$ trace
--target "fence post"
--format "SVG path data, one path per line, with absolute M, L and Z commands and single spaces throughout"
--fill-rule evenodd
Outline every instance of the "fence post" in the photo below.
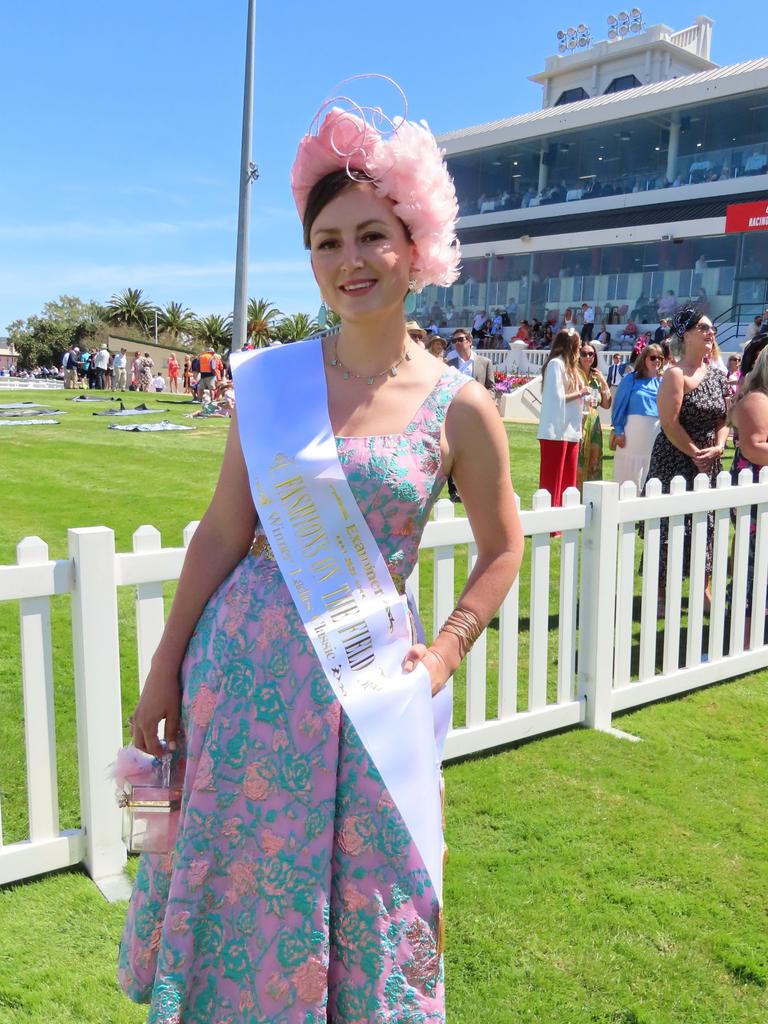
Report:
M 454 590 L 455 546 L 438 546 L 434 548 L 433 565 L 433 635 L 435 635 L 454 608 Z M 439 500 L 435 505 L 433 515 L 436 521 L 452 520 L 455 516 L 454 505 L 446 498 Z M 453 676 L 447 682 L 446 688 L 450 697 L 451 707 L 449 729 L 453 729 Z
M 56 757 L 53 663 L 51 636 L 50 597 L 32 597 L 20 600 L 20 622 L 25 739 L 30 837 L 32 841 L 51 838 L 59 835 L 59 814 Z M 44 564 L 49 561 L 48 545 L 38 537 L 26 537 L 17 546 L 17 564 L 22 565 Z
M 583 499 L 587 509 L 586 525 L 583 534 L 579 619 L 578 674 L 579 699 L 586 699 L 585 725 L 604 731 L 611 730 L 613 670 L 613 648 L 615 617 L 619 484 L 604 482 L 585 482 L 583 492 Z
M 128 898 L 131 886 L 122 872 L 127 856 L 121 838 L 121 814 L 115 799 L 114 784 L 107 774 L 122 744 L 122 724 L 114 531 L 104 527 L 68 529 L 69 554 L 74 564 L 74 585 L 71 598 L 81 816 L 86 838 L 85 868 L 108 900 Z
M 136 616 L 139 692 L 142 691 L 151 666 L 151 661 L 163 633 L 165 619 L 163 589 L 163 583 L 158 581 L 136 585 Z M 143 525 L 133 533 L 133 551 L 137 553 L 152 553 L 161 551 L 161 536 L 159 531 L 151 525 Z

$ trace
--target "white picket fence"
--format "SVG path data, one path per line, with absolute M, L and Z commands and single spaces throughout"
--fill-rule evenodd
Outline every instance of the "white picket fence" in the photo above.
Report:
M 478 354 L 489 359 L 494 370 L 530 376 L 537 376 L 541 373 L 543 365 L 549 354 L 549 350 L 530 350 L 526 348 L 514 347 L 508 350 L 504 349 L 484 349 L 478 350 Z M 622 363 L 629 361 L 631 353 L 626 351 L 618 351 L 600 350 L 598 354 L 598 366 L 605 376 L 608 371 L 614 355 L 619 355 Z
M 575 490 L 566 492 L 563 508 L 552 509 L 547 492 L 536 492 L 532 509 L 520 513 L 530 556 L 530 590 L 524 593 L 516 581 L 500 610 L 498 636 L 484 633 L 467 658 L 464 709 L 454 695 L 454 720 L 463 719 L 448 733 L 448 760 L 578 724 L 610 731 L 614 713 L 768 666 L 764 634 L 768 569 L 768 468 L 754 484 L 747 472 L 736 488 L 724 472 L 712 491 L 702 476 L 691 493 L 677 479 L 666 496 L 653 481 L 646 497 L 637 497 L 632 484 L 586 483 L 583 503 Z M 134 587 L 140 687 L 164 625 L 163 582 L 178 579 L 186 548 L 162 548 L 159 531 L 146 525 L 135 532 L 132 553 L 116 553 L 113 531 L 102 527 L 69 530 L 69 558 L 53 561 L 40 538 L 27 538 L 18 545 L 17 565 L 0 567 L 0 600 L 19 601 L 29 837 L 3 845 L 0 821 L 0 885 L 82 862 L 107 897 L 127 895 L 119 813 L 107 771 L 123 739 L 118 618 L 118 587 Z M 51 597 L 70 595 L 80 792 L 80 828 L 60 832 L 57 786 Z M 433 594 L 432 623 L 442 623 L 455 604 L 457 547 L 471 569 L 476 553 L 467 519 L 455 518 L 452 504 L 441 500 L 423 535 L 421 551 L 432 551 Z M 670 517 L 664 628 L 660 635 L 657 615 L 660 520 Z M 704 565 L 708 511 L 714 511 L 713 597 L 705 650 Z M 692 515 L 692 553 L 685 647 L 682 651 L 684 515 Z M 744 622 L 751 513 L 757 521 L 751 632 L 744 643 Z M 636 551 L 643 544 L 642 593 L 636 598 Z M 557 630 L 550 637 L 550 599 L 557 593 Z M 559 573 L 553 572 L 553 551 L 559 548 Z M 410 581 L 415 593 L 419 591 L 418 568 Z M 497 656 L 498 676 L 486 668 Z M 185 547 L 196 525 L 191 523 L 184 535 Z M 517 639 L 528 636 L 527 656 Z M 529 617 L 528 630 L 518 628 Z

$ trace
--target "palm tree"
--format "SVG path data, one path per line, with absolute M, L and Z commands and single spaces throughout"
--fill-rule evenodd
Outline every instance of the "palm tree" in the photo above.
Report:
M 306 313 L 298 313 L 292 316 L 287 316 L 282 319 L 273 332 L 280 341 L 287 342 L 296 341 L 311 337 L 319 333 L 320 329 L 315 320 Z
M 326 329 L 334 328 L 340 326 L 341 322 L 341 318 L 338 313 L 328 308 L 327 312 Z
M 231 343 L 232 324 L 230 316 L 225 317 L 214 314 L 195 320 L 195 338 L 205 347 L 213 347 L 217 352 L 226 349 Z
M 142 289 L 127 288 L 123 292 L 112 296 L 105 308 L 106 319 L 110 323 L 136 327 L 144 333 L 148 333 L 158 307 L 142 298 Z
M 190 336 L 194 331 L 196 319 L 192 311 L 177 302 L 169 302 L 158 314 L 158 327 L 174 341 L 178 343 L 184 335 Z
M 281 311 L 264 299 L 251 298 L 248 303 L 247 318 L 247 335 L 257 347 L 267 345 L 274 334 L 273 324 L 282 315 Z

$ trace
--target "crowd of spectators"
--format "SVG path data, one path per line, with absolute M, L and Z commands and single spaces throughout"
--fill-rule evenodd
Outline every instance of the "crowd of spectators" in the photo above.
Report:
M 680 307 L 691 305 L 708 314 L 710 309 L 709 297 L 701 284 L 701 269 L 707 265 L 703 255 L 696 263 L 699 272 L 693 279 L 693 294 L 679 297 L 671 288 L 661 294 L 649 295 L 643 292 L 631 303 L 601 306 L 587 301 L 562 309 L 543 305 L 541 317 L 519 318 L 519 304 L 511 297 L 505 306 L 497 306 L 484 309 L 456 309 L 450 302 L 445 309 L 436 303 L 420 314 L 431 330 L 437 331 L 459 327 L 470 326 L 475 343 L 481 347 L 508 348 L 503 342 L 503 327 L 519 327 L 518 338 L 533 342 L 532 347 L 546 347 L 542 344 L 548 327 L 555 333 L 562 327 L 575 326 L 580 329 L 588 323 L 607 331 L 613 326 L 623 328 L 614 340 L 628 340 L 631 348 L 637 335 L 637 324 L 670 323 L 672 317 Z M 574 268 L 564 268 L 565 273 L 579 274 Z M 548 337 L 546 348 L 553 338 Z M 621 334 L 632 336 L 622 339 Z
M 64 381 L 64 373 L 62 369 L 54 366 L 48 366 L 38 365 L 31 370 L 20 369 L 16 364 L 11 364 L 6 368 L 0 368 L 0 378 L 9 378 L 21 380 L 34 380 L 60 382 Z
M 33 380 L 63 382 L 66 389 L 124 392 L 155 392 L 184 393 L 192 396 L 195 401 L 203 402 L 205 393 L 215 394 L 218 384 L 232 378 L 226 363 L 211 347 L 198 354 L 185 354 L 182 363 L 174 352 L 169 354 L 164 377 L 162 369 L 156 366 L 149 352 L 136 351 L 130 354 L 125 347 L 113 354 L 103 342 L 98 348 L 82 349 L 73 343 L 64 353 L 59 366 L 38 366 L 31 370 L 20 369 L 15 363 L 0 371 L 0 376 L 20 380 Z

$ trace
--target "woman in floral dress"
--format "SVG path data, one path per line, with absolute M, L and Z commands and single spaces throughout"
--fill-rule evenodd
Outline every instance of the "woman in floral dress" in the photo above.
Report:
M 178 838 L 171 854 L 142 856 L 120 948 L 120 985 L 133 1000 L 149 1002 L 150 1024 L 444 1024 L 445 1014 L 438 897 L 423 861 L 382 777 L 322 669 L 255 512 L 234 415 L 221 474 L 212 502 L 189 547 L 173 606 L 132 723 L 135 746 L 158 755 L 157 725 L 164 717 L 166 738 L 185 758 L 184 788 Z M 494 614 L 520 567 L 522 537 L 509 475 L 507 440 L 492 401 L 483 388 L 411 343 L 406 331 L 402 297 L 413 287 L 455 280 L 458 258 L 454 235 L 455 195 L 432 135 L 423 127 L 403 121 L 390 139 L 334 108 L 300 146 L 292 181 L 314 272 L 325 303 L 339 313 L 342 331 L 322 348 L 328 408 L 340 465 L 398 589 L 416 564 L 420 535 L 450 471 L 456 476 L 474 531 L 478 557 L 456 610 L 483 628 Z M 437 694 L 460 662 L 469 638 L 445 624 L 429 646 L 415 642 L 404 659 L 406 672 L 422 662 Z M 412 210 L 394 203 L 417 192 L 420 200 Z M 264 424 L 265 436 L 279 435 L 280 423 Z
M 140 365 L 140 369 L 139 390 L 146 392 L 152 390 L 154 363 L 148 352 L 145 352 Z
M 678 363 L 665 372 L 657 398 L 661 430 L 654 443 L 647 478 L 661 480 L 663 492 L 668 492 L 671 481 L 677 475 L 684 477 L 688 490 L 692 490 L 695 477 L 700 473 L 706 473 L 713 487 L 721 467 L 721 461 L 729 431 L 727 416 L 730 391 L 725 374 L 708 362 L 716 332 L 710 318 L 691 307 L 684 307 L 674 317 L 673 328 L 682 345 L 682 354 Z M 661 525 L 661 547 L 659 563 L 660 613 L 663 609 L 666 581 L 668 521 L 663 519 Z M 711 574 L 714 519 L 709 512 L 706 553 L 706 576 L 705 603 L 709 602 L 709 578 Z M 689 576 L 690 550 L 692 525 L 690 516 L 685 516 L 684 575 Z

